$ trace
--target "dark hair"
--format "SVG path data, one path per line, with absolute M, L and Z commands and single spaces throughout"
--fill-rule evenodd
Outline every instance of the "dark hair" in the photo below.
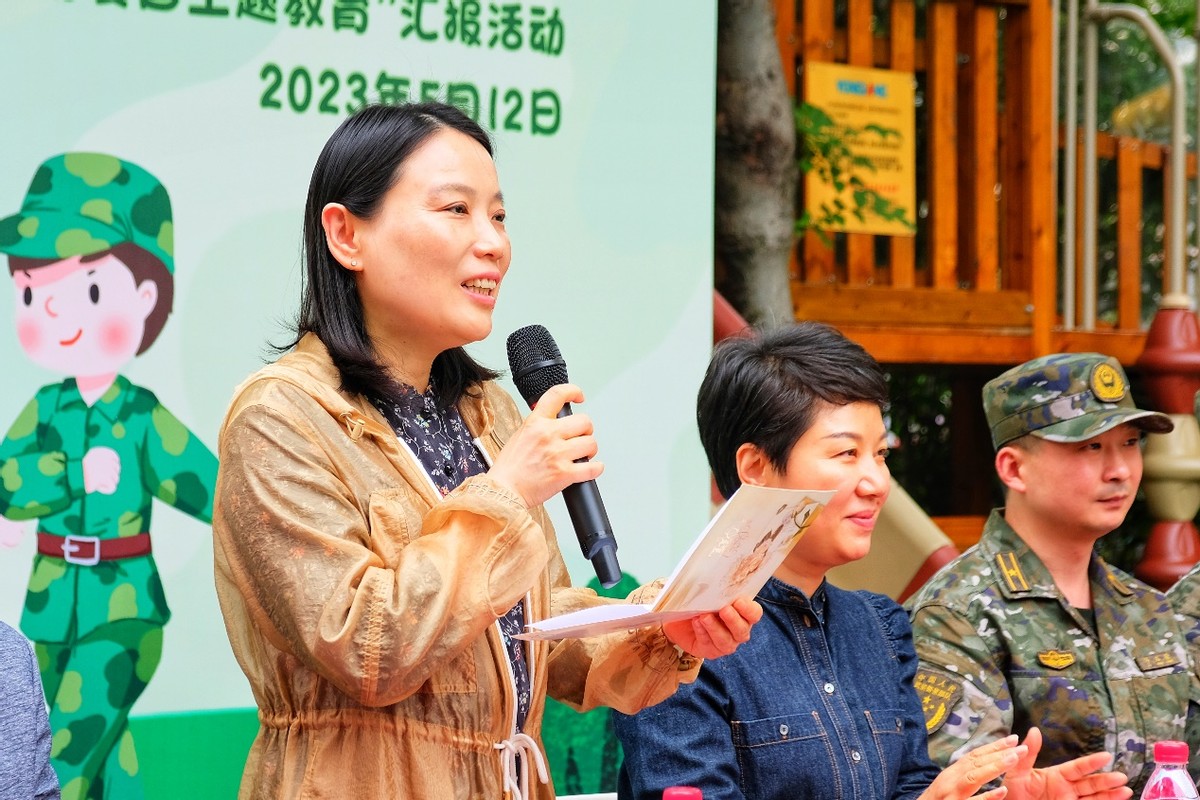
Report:
M 784 472 L 794 443 L 811 427 L 818 401 L 837 406 L 866 401 L 884 407 L 888 399 L 886 379 L 879 363 L 862 348 L 828 325 L 806 321 L 750 336 L 726 338 L 716 346 L 697 397 L 697 420 L 700 437 L 719 490 L 727 499 L 740 485 L 735 454 L 745 442 L 757 446 L 777 471 Z
M 114 256 L 131 271 L 135 287 L 148 279 L 156 284 L 158 292 L 155 306 L 146 319 L 142 339 L 135 355 L 141 355 L 156 341 L 173 309 L 173 299 L 174 283 L 173 274 L 161 260 L 143 248 L 131 242 L 123 242 L 103 251 L 83 256 L 80 263 L 97 261 L 109 255 Z M 9 274 L 21 271 L 31 271 L 58 263 L 63 259 L 30 258 L 9 255 Z
M 306 332 L 316 333 L 328 350 L 346 391 L 394 398 L 400 394 L 399 385 L 380 361 L 365 328 L 363 308 L 353 274 L 338 263 L 328 249 L 321 220 L 322 211 L 328 203 L 340 203 L 360 219 L 371 219 L 378 211 L 386 193 L 394 186 L 408 157 L 439 130 L 452 129 L 473 138 L 492 156 L 493 148 L 487 133 L 460 109 L 437 101 L 396 105 L 368 105 L 346 119 L 329 138 L 316 161 L 309 186 L 304 219 L 304 258 L 306 270 L 293 347 Z M 460 346 L 440 353 L 432 363 L 431 380 L 438 389 L 438 402 L 448 408 L 483 382 L 499 375 L 476 362 Z

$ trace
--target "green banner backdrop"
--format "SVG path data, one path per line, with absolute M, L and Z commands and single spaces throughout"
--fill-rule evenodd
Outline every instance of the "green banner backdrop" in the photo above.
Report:
M 694 429 L 692 406 L 710 344 L 715 4 L 680 0 L 520 0 L 5 0 L 0 17 L 0 70 L 6 76 L 0 162 L 0 219 L 20 211 L 40 165 L 63 153 L 105 153 L 151 174 L 171 201 L 171 221 L 150 231 L 173 270 L 174 310 L 151 348 L 116 365 L 133 386 L 151 391 L 194 447 L 215 451 L 219 422 L 235 385 L 269 357 L 268 343 L 281 341 L 297 302 L 302 207 L 309 173 L 321 144 L 343 117 L 364 102 L 431 97 L 460 103 L 494 132 L 514 254 L 490 340 L 473 349 L 484 363 L 503 368 L 506 333 L 525 324 L 542 323 L 554 334 L 595 420 L 607 469 L 600 482 L 627 572 L 646 578 L 667 572 L 708 518 L 707 471 Z M 138 757 L 122 761 L 152 798 L 231 797 L 256 723 L 249 689 L 231 654 L 213 590 L 211 535 L 203 510 L 189 509 L 182 476 L 153 501 L 152 543 L 171 618 L 161 636 L 162 662 L 130 713 Z M 85 606 L 108 603 L 108 620 L 141 589 L 66 597 L 54 589 L 58 574 L 32 574 L 36 504 L 50 501 L 17 468 L 0 466 L 6 491 L 0 512 L 0 618 L 17 625 L 30 602 L 42 621 L 58 625 Z M 32 297 L 45 288 L 11 280 L 14 302 L 0 304 L 0 423 L 11 455 L 29 433 L 31 398 L 63 404 L 81 361 L 37 359 Z M 556 710 L 546 734 L 561 781 L 569 771 L 575 789 L 593 789 L 615 763 L 568 753 L 571 721 Z M 138 200 L 87 183 L 94 219 L 138 213 Z M 593 576 L 574 542 L 561 500 L 550 502 L 572 572 L 581 583 Z M 145 660 L 159 643 L 150 632 L 128 646 Z M 192 470 L 192 492 L 203 498 L 212 470 Z M 15 219 L 0 238 L 39 235 Z M 51 485 L 57 465 L 40 463 L 40 479 Z M 152 456 L 130 449 L 121 468 Z M 73 675 L 64 674 L 58 692 L 70 692 Z M 66 732 L 56 731 L 56 749 L 68 746 Z

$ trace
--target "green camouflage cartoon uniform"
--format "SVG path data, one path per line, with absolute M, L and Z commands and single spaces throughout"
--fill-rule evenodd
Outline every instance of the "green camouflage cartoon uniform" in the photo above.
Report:
M 1113 753 L 1115 768 L 1128 774 L 1136 797 L 1154 765 L 1147 743 L 1184 737 L 1189 695 L 1197 685 L 1184 638 L 1183 618 L 1173 612 L 1163 594 L 1110 566 L 1093 553 L 1089 566 L 1093 613 L 1071 607 L 1042 562 L 996 510 L 988 518 L 980 542 L 938 573 L 909 602 L 920 667 L 914 682 L 925 711 L 931 757 L 944 766 L 973 748 L 1012 733 L 1023 735 L 1034 725 L 1045 735 L 1038 766 L 1052 765 L 1094 751 Z M 1004 374 L 984 387 L 984 404 L 996 449 L 1026 434 L 1057 442 L 1084 442 L 1126 421 L 1151 432 L 1168 432 L 1173 425 L 1167 416 L 1134 408 L 1120 363 L 1097 354 L 1057 355 L 1034 360 Z
M 20 628 L 36 645 L 53 731 L 52 759 L 65 797 L 128 800 L 142 796 L 136 755 L 127 725 L 128 712 L 158 666 L 168 609 L 149 541 L 153 497 L 210 523 L 217 463 L 213 453 L 159 402 L 153 393 L 118 376 L 111 387 L 89 407 L 72 379 L 43 387 L 15 420 L 0 447 L 0 512 L 12 520 L 38 519 L 39 554 L 35 556 Z M 20 213 L 0 221 L 0 252 L 23 257 L 59 259 L 102 252 L 119 243 L 133 242 L 172 268 L 171 213 L 166 192 L 158 181 L 139 167 L 107 155 L 78 153 L 52 158 L 38 168 Z M 85 493 L 82 460 L 91 447 L 109 447 L 120 456 L 120 479 L 113 494 Z

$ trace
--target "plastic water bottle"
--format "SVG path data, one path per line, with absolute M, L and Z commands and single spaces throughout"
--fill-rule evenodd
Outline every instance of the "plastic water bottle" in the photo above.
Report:
M 693 787 L 679 786 L 665 788 L 663 795 L 663 800 L 703 800 L 702 792 L 698 789 Z
M 1192 781 L 1187 770 L 1189 752 L 1187 743 L 1178 741 L 1161 741 L 1155 743 L 1153 748 L 1155 767 L 1148 782 L 1141 795 L 1141 800 L 1200 800 L 1196 786 Z

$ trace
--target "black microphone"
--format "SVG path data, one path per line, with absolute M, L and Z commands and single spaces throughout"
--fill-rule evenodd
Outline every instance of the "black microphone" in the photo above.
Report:
M 583 554 L 591 561 L 602 586 L 608 589 L 620 581 L 621 572 L 616 555 L 617 544 L 595 480 L 568 485 L 562 493 Z M 542 325 L 529 325 L 514 331 L 507 339 L 508 360 L 514 383 L 524 399 L 532 407 L 550 387 L 568 382 L 566 365 L 553 338 Z M 571 409 L 568 403 L 556 416 L 561 417 L 571 415 Z

